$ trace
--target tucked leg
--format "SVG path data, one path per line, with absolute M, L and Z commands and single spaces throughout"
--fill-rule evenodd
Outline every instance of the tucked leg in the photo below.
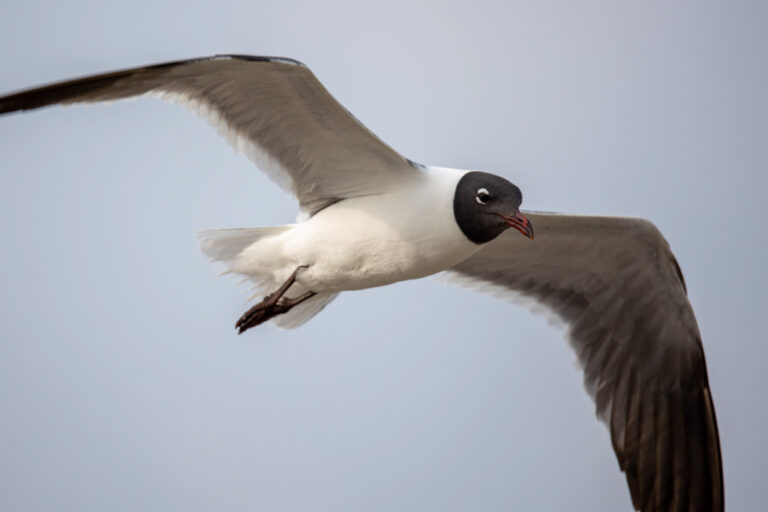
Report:
M 280 288 L 273 293 L 266 296 L 262 301 L 255 305 L 242 315 L 235 325 L 239 335 L 250 328 L 258 325 L 276 316 L 287 312 L 294 307 L 316 295 L 315 292 L 309 291 L 298 297 L 294 298 L 282 298 L 290 287 L 295 282 L 299 272 L 307 268 L 304 265 L 297 268 Z

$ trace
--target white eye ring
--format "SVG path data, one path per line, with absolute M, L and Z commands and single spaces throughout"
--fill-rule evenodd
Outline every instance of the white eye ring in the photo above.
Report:
M 490 194 L 486 188 L 481 188 L 477 190 L 475 199 L 479 204 L 484 205 L 485 205 L 490 198 Z

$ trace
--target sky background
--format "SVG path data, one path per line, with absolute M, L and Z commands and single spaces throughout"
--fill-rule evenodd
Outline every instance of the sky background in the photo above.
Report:
M 630 510 L 629 492 L 562 332 L 523 308 L 428 279 L 342 295 L 311 322 L 294 332 L 263 326 L 237 337 L 232 325 L 246 309 L 247 290 L 209 264 L 197 248 L 196 229 L 281 224 L 294 220 L 297 204 L 193 115 L 175 106 L 143 99 L 106 106 L 59 108 L 0 118 L 0 509 L 6 511 L 192 511 L 225 510 L 303 511 Z M 0 4 L 0 91 L 9 92 L 38 84 L 131 66 L 220 53 L 283 55 L 305 61 L 341 103 L 403 155 L 422 163 L 495 172 L 520 185 L 528 209 L 649 217 L 664 233 L 680 261 L 702 332 L 722 443 L 729 510 L 758 510 L 768 498 L 768 383 L 766 338 L 768 143 L 768 9 L 765 2 L 648 1 L 412 2 L 291 1 L 271 2 L 29 1 Z

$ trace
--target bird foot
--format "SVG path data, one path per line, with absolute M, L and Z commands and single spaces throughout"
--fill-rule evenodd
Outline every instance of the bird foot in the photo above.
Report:
M 252 307 L 240 317 L 235 326 L 239 334 L 276 316 L 287 312 L 294 307 L 315 295 L 315 292 L 309 291 L 299 297 L 293 298 L 282 297 L 296 280 L 299 273 L 307 268 L 306 266 L 299 266 L 283 284 L 273 293 L 268 295 L 260 302 Z
M 304 294 L 295 298 L 284 298 L 278 301 L 273 301 L 275 293 L 267 296 L 267 297 L 244 313 L 237 322 L 235 327 L 238 329 L 238 334 L 241 334 L 250 328 L 261 324 L 278 315 L 286 313 L 296 306 L 314 296 L 315 292 L 309 291 Z

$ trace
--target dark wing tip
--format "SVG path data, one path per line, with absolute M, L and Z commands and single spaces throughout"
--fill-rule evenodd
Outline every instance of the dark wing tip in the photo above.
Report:
M 153 76 L 159 72 L 176 67 L 214 60 L 240 60 L 252 62 L 262 62 L 286 64 L 307 68 L 304 64 L 297 60 L 283 57 L 239 55 L 219 55 L 168 62 L 94 75 L 62 82 L 55 83 L 18 92 L 0 98 L 0 115 L 17 111 L 30 110 L 60 103 L 72 102 L 88 98 L 89 94 L 95 94 L 108 89 L 118 81 L 123 79 L 144 75 Z
M 62 82 L 23 91 L 0 98 L 0 115 L 13 112 L 35 109 L 55 104 L 86 95 L 90 92 L 95 92 L 108 87 L 124 76 L 123 72 L 95 76 Z
M 662 392 L 649 390 L 632 375 L 622 391 L 628 393 L 627 399 L 619 401 L 614 408 L 610 425 L 611 434 L 620 468 L 624 471 L 635 509 L 642 512 L 685 511 L 689 510 L 719 512 L 724 511 L 724 495 L 721 453 L 714 409 L 708 387 L 683 388 Z

